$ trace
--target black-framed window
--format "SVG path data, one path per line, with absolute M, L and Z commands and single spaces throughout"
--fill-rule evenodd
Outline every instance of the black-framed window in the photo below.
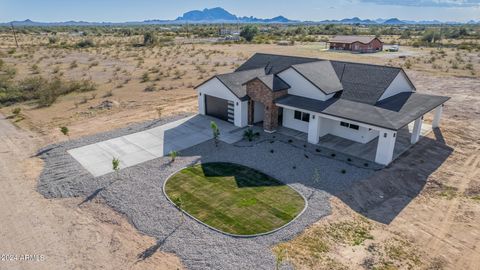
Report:
M 294 118 L 298 120 L 301 120 L 302 118 L 302 113 L 299 111 L 294 111 Z
M 302 113 L 302 121 L 309 122 L 310 116 L 310 114 L 308 113 Z
M 350 124 L 349 128 L 357 130 L 359 130 L 359 126 L 354 124 Z
M 355 130 L 359 130 L 359 125 L 349 123 L 345 122 L 341 121 L 343 122 L 340 122 L 340 125 L 344 127 L 350 128 Z
M 310 118 L 310 114 L 308 113 L 303 112 L 299 111 L 296 111 L 295 109 L 294 114 L 294 118 L 298 120 L 304 121 L 305 122 L 309 122 Z

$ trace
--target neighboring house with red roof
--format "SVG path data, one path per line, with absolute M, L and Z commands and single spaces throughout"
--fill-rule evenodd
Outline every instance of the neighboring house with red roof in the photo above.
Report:
M 369 53 L 381 51 L 383 50 L 383 42 L 379 38 L 372 36 L 336 36 L 329 40 L 329 50 L 348 50 L 353 52 L 362 53 Z

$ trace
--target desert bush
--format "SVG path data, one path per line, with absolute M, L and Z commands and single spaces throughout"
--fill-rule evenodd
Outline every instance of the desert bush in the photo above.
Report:
M 64 81 L 59 78 L 55 78 L 51 80 L 48 80 L 40 76 L 34 76 L 22 80 L 16 83 L 8 82 L 2 82 L 0 79 L 0 104 L 10 104 L 30 100 L 36 100 L 39 107 L 43 107 L 50 106 L 59 96 L 74 92 L 84 92 L 96 90 L 96 85 L 92 82 L 88 80 L 74 81 Z
M 21 108 L 17 107 L 12 110 L 12 113 L 16 118 L 19 114 L 20 116 L 21 110 Z
M 249 42 L 252 41 L 255 36 L 256 35 L 257 35 L 259 30 L 258 29 L 256 26 L 248 25 L 241 30 L 240 35 L 242 37 L 247 41 Z
M 104 98 L 113 96 L 113 91 L 112 90 L 108 90 L 102 97 Z
M 74 68 L 78 67 L 77 61 L 75 60 L 73 61 L 72 61 L 70 65 L 70 69 L 74 69 Z
M 67 86 L 68 90 L 64 93 L 62 94 L 66 94 L 72 92 L 86 92 L 93 91 L 97 89 L 97 86 L 93 81 L 84 79 L 83 80 L 77 81 L 70 81 Z
M 95 62 L 90 63 L 89 68 L 96 66 L 100 65 L 99 64 L 99 62 L 97 61 L 93 61 Z
M 150 46 L 154 45 L 157 41 L 157 39 L 154 33 L 150 31 L 151 32 L 148 32 L 144 33 L 143 38 L 143 45 L 146 46 Z
M 144 72 L 142 75 L 141 80 L 142 83 L 150 81 L 149 73 L 148 72 Z
M 53 44 L 57 43 L 58 39 L 57 37 L 53 36 L 52 36 L 48 38 L 49 42 L 49 44 Z
M 34 64 L 33 64 L 31 68 L 33 74 L 39 74 L 40 70 L 39 72 L 39 68 L 38 65 Z
M 95 47 L 95 43 L 91 40 L 90 39 L 87 39 L 80 41 L 76 43 L 76 47 L 80 48 L 84 48 Z
M 153 92 L 157 90 L 155 86 L 156 85 L 150 84 L 152 85 L 148 85 L 144 90 L 146 92 Z

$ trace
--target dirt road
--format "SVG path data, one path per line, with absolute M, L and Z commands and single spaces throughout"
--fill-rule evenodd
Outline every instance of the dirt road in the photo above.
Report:
M 121 216 L 99 203 L 94 202 L 78 206 L 81 199 L 47 200 L 35 191 L 36 179 L 42 168 L 42 162 L 33 156 L 37 148 L 43 144 L 43 139 L 32 133 L 18 129 L 0 114 L 0 237 L 0 269 L 173 269 L 182 268 L 178 258 L 173 255 L 157 252 L 144 260 L 139 260 L 138 255 L 155 245 L 154 239 L 140 234 Z

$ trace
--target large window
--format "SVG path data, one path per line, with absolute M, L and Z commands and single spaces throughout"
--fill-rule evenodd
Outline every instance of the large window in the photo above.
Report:
M 308 113 L 303 112 L 299 111 L 296 111 L 295 109 L 294 114 L 294 118 L 298 120 L 304 121 L 305 122 L 309 122 L 310 116 L 310 114 Z
M 359 130 L 359 126 L 358 125 L 345 122 L 341 121 L 343 122 L 340 122 L 340 125 L 344 127 L 350 128 L 355 130 Z

